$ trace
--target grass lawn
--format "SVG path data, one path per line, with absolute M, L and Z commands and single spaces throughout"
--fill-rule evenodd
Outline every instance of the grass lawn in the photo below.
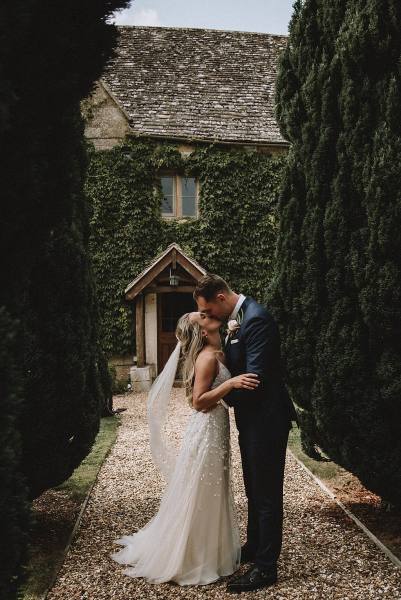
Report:
M 58 571 L 63 561 L 65 549 L 86 495 L 94 481 L 102 464 L 115 441 L 120 420 L 119 416 L 115 415 L 101 419 L 100 429 L 90 453 L 74 472 L 70 478 L 60 485 L 46 491 L 33 502 L 33 512 L 35 520 L 35 524 L 30 547 L 30 559 L 26 568 L 27 572 L 27 578 L 26 582 L 20 591 L 21 600 L 40 600 Z
M 290 431 L 288 442 L 288 446 L 296 457 L 300 460 L 320 479 L 329 480 L 336 477 L 344 470 L 333 462 L 316 461 L 305 454 L 302 450 L 300 436 L 300 430 L 295 424 Z

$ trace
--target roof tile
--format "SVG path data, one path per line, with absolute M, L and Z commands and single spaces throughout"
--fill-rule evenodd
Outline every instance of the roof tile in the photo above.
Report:
M 258 33 L 192 28 L 179 28 L 144 26 L 119 26 L 120 35 L 115 58 L 108 63 L 102 78 L 128 115 L 132 131 L 142 134 L 179 138 L 260 143 L 286 143 L 281 135 L 274 115 L 274 89 L 279 55 L 287 43 L 287 36 Z

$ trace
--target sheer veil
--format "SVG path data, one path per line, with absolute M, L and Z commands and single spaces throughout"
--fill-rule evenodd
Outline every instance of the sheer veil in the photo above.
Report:
M 167 482 L 169 481 L 174 469 L 177 453 L 175 449 L 169 442 L 164 430 L 171 393 L 175 378 L 181 350 L 181 343 L 179 340 L 164 368 L 155 380 L 150 390 L 147 403 L 147 414 L 150 437 L 150 446 L 153 460 Z

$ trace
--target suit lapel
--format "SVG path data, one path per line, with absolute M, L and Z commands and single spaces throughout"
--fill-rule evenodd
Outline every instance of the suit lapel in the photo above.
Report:
M 228 367 L 230 363 L 231 345 L 230 340 L 236 337 L 238 335 L 237 333 L 233 335 L 235 336 L 228 337 L 227 342 L 224 346 L 224 350 L 227 360 L 227 365 Z M 240 308 L 240 311 L 243 311 L 244 319 L 245 317 L 246 310 L 252 300 L 252 298 L 247 296 L 243 302 Z

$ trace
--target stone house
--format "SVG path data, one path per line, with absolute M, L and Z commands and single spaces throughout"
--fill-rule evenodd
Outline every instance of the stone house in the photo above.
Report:
M 281 136 L 274 114 L 275 81 L 279 55 L 287 43 L 287 36 L 256 33 L 190 28 L 127 26 L 119 28 L 120 36 L 115 58 L 110 61 L 93 94 L 82 104 L 86 123 L 85 136 L 93 142 L 97 150 L 111 149 L 128 135 L 175 141 L 182 156 L 189 155 L 199 143 L 209 142 L 272 155 L 286 152 L 289 143 Z M 177 244 L 172 244 L 141 273 L 134 273 L 125 290 L 125 299 L 136 303 L 136 369 L 130 373 L 134 380 L 141 379 L 145 387 L 162 368 L 175 342 L 174 329 L 179 314 L 193 309 L 192 290 L 205 269 L 191 259 Z M 162 216 L 167 219 L 198 218 L 199 183 L 196 178 L 182 177 L 178 172 L 160 173 L 163 195 Z M 122 374 L 132 366 L 129 360 L 118 365 Z

